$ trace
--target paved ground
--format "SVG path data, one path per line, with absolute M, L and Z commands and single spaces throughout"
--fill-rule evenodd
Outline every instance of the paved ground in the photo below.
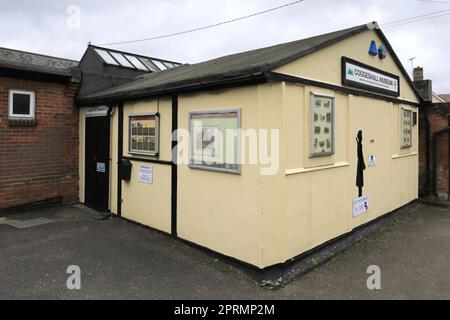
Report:
M 21 220 L 44 218 L 55 220 L 53 223 L 22 229 L 0 224 L 0 299 L 242 299 L 450 299 L 450 211 L 446 208 L 439 208 L 418 204 L 396 218 L 395 222 L 284 288 L 274 291 L 262 288 L 226 264 L 203 252 L 153 231 L 148 230 L 118 219 L 97 222 L 94 214 L 87 210 L 74 207 L 62 207 L 12 215 L 10 219 Z M 66 270 L 69 265 L 80 265 L 82 273 L 82 291 L 71 291 L 66 288 Z M 366 288 L 366 270 L 369 265 L 378 265 L 382 271 L 381 290 L 371 291 Z

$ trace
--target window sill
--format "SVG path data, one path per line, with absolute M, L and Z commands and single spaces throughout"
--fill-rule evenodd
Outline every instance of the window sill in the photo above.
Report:
M 14 127 L 20 126 L 33 127 L 37 126 L 38 122 L 36 119 L 32 119 L 16 118 L 8 118 L 8 125 Z
M 407 157 L 413 156 L 417 156 L 419 154 L 416 152 L 410 152 L 412 153 L 402 154 L 396 154 L 392 155 L 392 159 L 397 159 Z
M 320 158 L 333 156 L 336 153 L 333 151 L 331 152 L 327 152 L 316 154 L 312 154 L 308 157 L 311 159 L 313 159 Z
M 288 176 L 291 175 L 318 171 L 331 169 L 343 167 L 346 167 L 350 165 L 348 162 L 344 161 L 342 162 L 338 162 L 334 164 L 310 168 L 304 168 L 292 169 L 286 170 L 285 174 Z
M 128 155 L 131 156 L 140 156 L 152 158 L 159 158 L 159 153 L 153 153 L 137 152 L 128 152 Z
M 187 166 L 191 169 L 195 169 L 198 170 L 215 172 L 222 173 L 237 175 L 241 175 L 241 170 L 240 166 L 237 170 L 231 169 L 219 168 L 215 167 L 211 167 L 200 165 L 190 164 Z

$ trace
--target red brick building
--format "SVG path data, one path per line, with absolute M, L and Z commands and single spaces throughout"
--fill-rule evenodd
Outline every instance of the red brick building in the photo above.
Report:
M 0 48 L 0 212 L 31 207 L 54 202 L 74 203 L 79 201 L 79 115 L 76 101 L 82 96 L 130 81 L 139 76 L 176 67 L 179 63 L 89 45 L 80 62 L 10 49 Z M 95 197 L 102 192 L 95 187 L 92 191 Z
M 450 197 L 450 191 L 449 187 L 450 181 L 449 169 L 450 157 L 450 142 L 449 138 L 450 132 L 450 103 L 440 102 L 433 102 L 436 100 L 432 91 L 432 84 L 431 80 L 424 80 L 422 68 L 419 67 L 414 70 L 414 83 L 424 99 L 424 106 L 420 108 L 419 135 L 420 139 L 419 144 L 419 184 L 420 195 L 425 198 L 448 201 Z
M 79 80 L 77 68 L 78 62 L 20 51 L 0 48 L 0 210 L 22 207 L 47 202 L 58 202 L 73 203 L 78 201 L 78 111 L 73 102 L 79 86 Z

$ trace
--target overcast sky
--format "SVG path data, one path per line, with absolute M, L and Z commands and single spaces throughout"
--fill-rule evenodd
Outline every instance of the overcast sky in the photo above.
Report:
M 80 60 L 89 40 L 94 44 L 99 44 L 151 37 L 207 25 L 243 16 L 294 1 L 290 0 L 134 0 L 0 0 L 0 46 L 53 55 Z M 299 39 L 377 20 L 380 24 L 424 14 L 435 11 L 450 9 L 450 0 L 431 2 L 416 0 L 354 0 L 306 0 L 299 4 L 260 16 L 211 29 L 175 37 L 146 42 L 112 46 L 118 49 L 186 63 L 193 63 L 228 54 Z M 439 93 L 450 92 L 450 43 L 448 39 L 450 30 L 450 14 L 439 18 L 383 29 L 393 47 L 407 70 L 412 70 L 409 58 L 416 57 L 414 63 L 425 68 L 425 77 L 433 80 L 434 90 Z M 80 8 L 80 24 L 74 23 L 77 11 L 72 9 Z

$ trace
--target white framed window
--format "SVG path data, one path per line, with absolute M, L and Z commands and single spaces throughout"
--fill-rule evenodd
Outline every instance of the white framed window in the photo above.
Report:
M 412 147 L 412 135 L 413 115 L 413 111 L 409 109 L 403 108 L 401 108 L 400 122 L 401 132 L 401 149 L 406 149 Z
M 160 117 L 158 113 L 149 114 L 129 115 L 129 153 L 132 154 L 148 155 L 153 156 L 158 156 L 159 152 L 159 129 Z
M 310 111 L 311 118 L 310 119 L 310 135 L 311 139 L 310 148 L 310 157 L 316 157 L 329 156 L 335 153 L 335 97 L 329 95 L 311 92 Z
M 35 94 L 33 91 L 13 90 L 9 90 L 9 118 L 33 119 L 35 118 Z
M 230 110 L 221 110 L 213 111 L 189 112 L 190 150 L 189 164 L 190 168 L 216 171 L 235 174 L 240 174 L 240 141 L 241 135 L 240 131 L 241 127 L 240 110 L 236 109 Z

